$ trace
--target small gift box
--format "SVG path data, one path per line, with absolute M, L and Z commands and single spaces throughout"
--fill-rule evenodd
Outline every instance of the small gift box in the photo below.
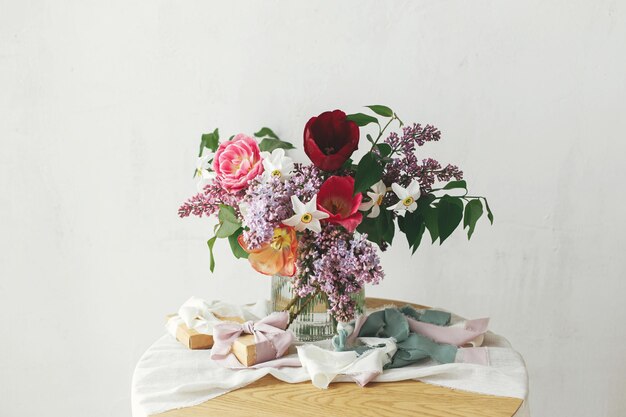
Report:
M 231 350 L 232 352 L 239 361 L 240 362 L 247 367 L 257 364 L 257 354 L 258 344 L 256 343 L 254 335 L 245 335 L 237 338 L 233 343 Z M 269 343 L 268 341 L 260 342 L 265 344 Z M 261 349 L 265 349 L 262 346 Z
M 243 323 L 222 323 L 215 325 L 214 332 L 215 342 L 211 352 L 212 359 L 228 367 L 248 367 L 280 358 L 287 352 L 294 339 L 293 333 L 286 330 L 289 323 L 289 314 L 285 312 L 275 312 L 257 322 L 247 321 Z
M 203 349 L 210 349 L 214 343 L 214 339 L 212 333 L 212 326 L 210 326 L 206 323 L 201 322 L 197 329 L 188 327 L 182 318 L 177 314 L 176 314 L 166 316 L 167 327 L 170 332 L 177 340 L 190 349 L 194 350 Z M 220 321 L 229 322 L 244 323 L 243 319 L 239 317 L 223 317 L 213 314 Z M 196 320 L 202 320 L 199 316 Z
M 243 323 L 252 317 L 258 317 L 248 310 L 257 306 L 255 305 L 247 309 L 219 301 L 207 302 L 205 300 L 195 297 L 190 297 L 179 309 L 177 313 L 166 317 L 167 320 L 166 325 L 168 332 L 189 349 L 208 349 L 212 347 L 214 343 L 213 330 L 214 326 L 220 323 L 227 322 Z

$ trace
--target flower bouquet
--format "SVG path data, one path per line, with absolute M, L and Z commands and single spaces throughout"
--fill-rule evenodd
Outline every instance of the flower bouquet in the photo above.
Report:
M 213 248 L 217 239 L 227 239 L 235 258 L 246 258 L 255 271 L 281 279 L 289 285 L 287 292 L 293 296 L 279 307 L 290 312 L 291 322 L 304 312 L 311 312 L 311 301 L 321 299 L 332 321 L 350 322 L 362 306 L 363 298 L 359 296 L 365 284 L 378 284 L 384 277 L 378 254 L 392 243 L 397 229 L 404 234 L 413 253 L 417 250 L 427 229 L 433 243 L 438 240 L 442 244 L 462 222 L 470 239 L 484 208 L 491 223 L 493 216 L 484 197 L 470 196 L 461 170 L 453 165 L 443 166 L 433 158 L 417 159 L 416 150 L 428 142 L 440 141 L 441 132 L 431 125 L 411 124 L 406 126 L 388 106 L 367 106 L 371 114 L 359 113 L 346 115 L 342 110 L 328 111 L 310 119 L 304 127 L 303 149 L 312 163 L 295 163 L 286 153 L 295 146 L 280 139 L 273 130 L 263 126 L 253 137 L 241 133 L 221 141 L 218 129 L 202 136 L 195 176 L 198 180 L 199 193 L 179 207 L 179 217 L 217 215 L 218 223 L 208 243 L 210 254 L 210 271 L 214 270 Z M 360 145 L 367 145 L 368 151 L 357 161 L 350 158 Z

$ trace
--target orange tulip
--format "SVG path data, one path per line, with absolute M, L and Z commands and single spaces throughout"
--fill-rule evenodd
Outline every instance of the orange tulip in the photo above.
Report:
M 295 266 L 297 246 L 296 232 L 293 227 L 279 227 L 274 230 L 273 237 L 270 242 L 264 244 L 260 247 L 255 249 L 250 249 L 245 242 L 242 235 L 239 236 L 238 241 L 242 248 L 249 254 L 248 259 L 252 267 L 257 271 L 266 275 L 274 275 L 293 276 L 297 270 Z

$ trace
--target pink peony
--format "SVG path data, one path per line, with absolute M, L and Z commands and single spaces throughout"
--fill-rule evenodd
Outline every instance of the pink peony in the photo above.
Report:
M 263 173 L 263 166 L 258 145 L 254 139 L 244 134 L 238 134 L 231 140 L 220 144 L 213 161 L 213 168 L 217 175 L 217 178 L 225 189 L 231 193 L 239 191 L 247 187 L 249 182 L 257 176 Z

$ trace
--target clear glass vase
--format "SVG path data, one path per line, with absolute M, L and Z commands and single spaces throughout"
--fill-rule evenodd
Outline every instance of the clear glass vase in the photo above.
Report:
M 324 293 L 316 295 L 310 302 L 307 298 L 298 298 L 293 306 L 292 311 L 297 310 L 301 310 L 297 317 L 291 324 L 289 328 L 295 335 L 298 340 L 304 342 L 309 342 L 322 340 L 330 338 L 335 334 L 337 322 L 329 312 L 329 302 L 327 297 Z M 271 300 L 272 311 L 282 311 L 286 309 L 295 297 L 290 277 L 276 275 L 272 277 Z M 363 288 L 360 292 L 354 294 L 353 299 L 357 302 L 356 310 L 358 315 L 363 312 L 365 301 L 365 293 Z

